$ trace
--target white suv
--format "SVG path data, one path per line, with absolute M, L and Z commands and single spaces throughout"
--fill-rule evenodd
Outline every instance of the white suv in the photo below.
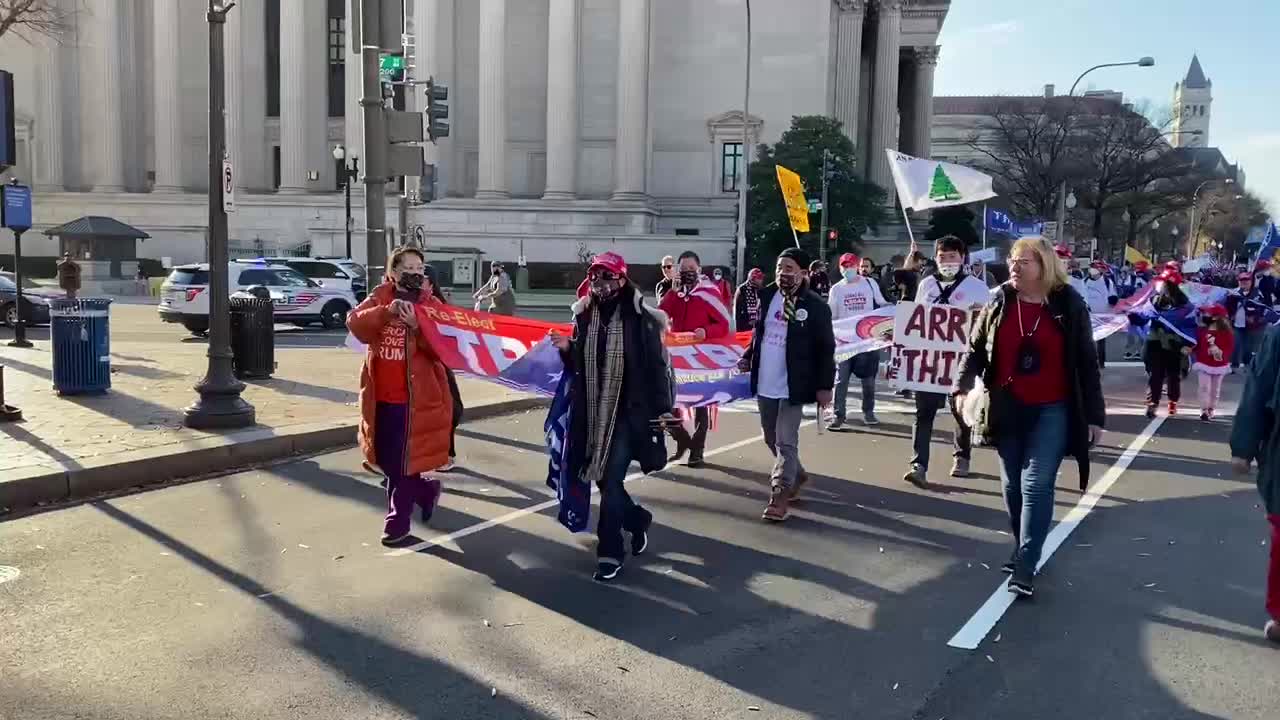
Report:
M 277 322 L 306 326 L 313 323 L 320 323 L 327 329 L 337 329 L 344 326 L 347 313 L 356 305 L 355 297 L 349 289 L 324 287 L 310 280 L 291 268 L 260 261 L 232 261 L 228 267 L 228 281 L 231 294 L 257 284 L 267 288 L 275 305 L 275 318 Z M 208 330 L 209 299 L 208 295 L 209 267 L 207 263 L 175 266 L 161 287 L 161 297 L 158 312 L 162 321 L 181 324 L 192 333 L 202 333 Z
M 367 294 L 365 268 L 351 259 L 331 257 L 269 257 L 259 260 L 274 265 L 282 265 L 293 269 L 327 289 L 345 289 L 350 291 L 358 302 L 363 300 Z

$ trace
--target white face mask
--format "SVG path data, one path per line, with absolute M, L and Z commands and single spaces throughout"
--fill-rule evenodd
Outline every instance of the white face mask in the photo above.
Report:
M 1101 277 L 1101 271 L 1095 268 L 1091 268 L 1089 271 L 1090 278 L 1097 279 Z
M 938 265 L 938 272 L 941 277 L 949 280 L 957 276 L 960 272 L 962 265 L 957 263 L 948 263 Z

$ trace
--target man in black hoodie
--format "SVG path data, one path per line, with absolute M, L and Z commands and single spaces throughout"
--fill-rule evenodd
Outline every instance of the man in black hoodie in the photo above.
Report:
M 781 522 L 787 518 L 789 505 L 808 478 L 800 459 L 798 446 L 804 406 L 815 402 L 821 407 L 830 406 L 835 377 L 834 338 L 830 308 L 825 301 L 807 287 L 805 269 L 809 260 L 799 248 L 788 248 L 779 255 L 776 266 L 776 282 L 761 291 L 760 317 L 755 326 L 751 345 L 740 366 L 751 373 L 751 388 L 757 397 L 765 442 L 774 456 L 771 498 L 762 516 L 769 522 Z

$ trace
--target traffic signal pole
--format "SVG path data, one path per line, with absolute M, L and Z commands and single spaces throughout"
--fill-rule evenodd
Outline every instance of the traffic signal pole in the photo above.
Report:
M 381 4 L 381 0 L 361 0 L 360 5 L 362 31 L 361 36 L 362 95 L 360 102 L 364 114 L 365 205 L 367 256 L 367 286 L 370 292 L 382 282 L 388 253 L 386 229 L 386 188 L 388 168 L 388 145 L 380 71 Z
M 819 237 L 819 260 L 825 262 L 826 256 L 826 245 L 828 229 L 828 189 L 831 172 L 830 165 L 830 150 L 824 149 L 822 171 L 822 183 L 820 232 Z

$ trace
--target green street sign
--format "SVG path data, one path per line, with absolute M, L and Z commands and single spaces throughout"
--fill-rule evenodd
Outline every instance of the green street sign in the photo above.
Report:
M 815 213 L 820 212 L 823 208 L 822 202 L 818 200 L 808 200 L 808 213 Z
M 380 70 L 384 72 L 390 72 L 396 70 L 400 70 L 404 68 L 404 57 L 400 55 L 382 55 L 380 61 Z

